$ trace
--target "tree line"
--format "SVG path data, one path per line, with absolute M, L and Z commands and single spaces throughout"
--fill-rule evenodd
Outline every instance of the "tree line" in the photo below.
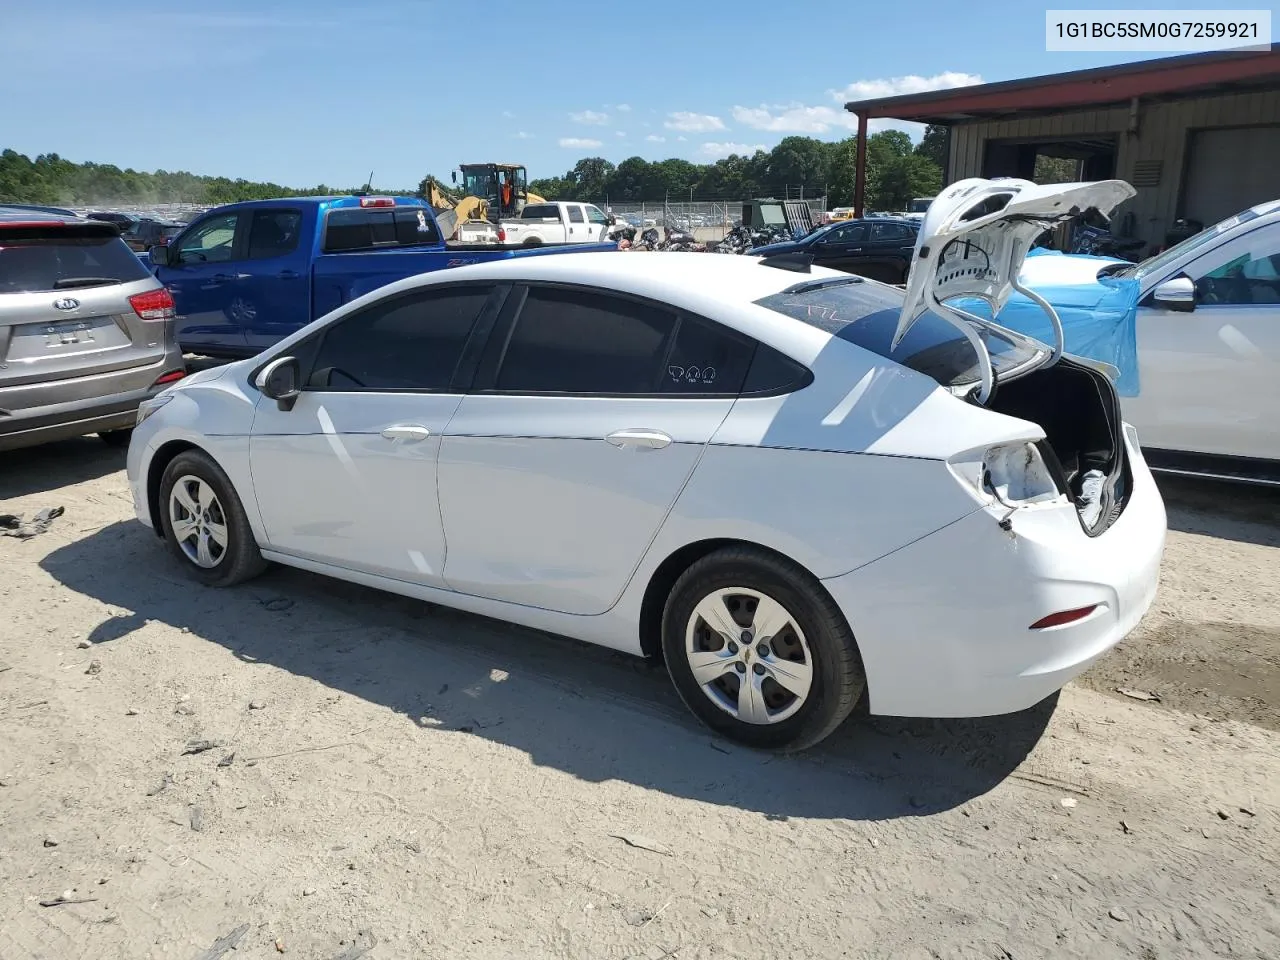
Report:
M 141 205 L 175 202 L 187 202 L 212 206 L 236 201 L 314 195 L 346 195 L 370 190 L 368 185 L 361 187 L 335 187 L 324 184 L 302 189 L 285 187 L 279 184 L 160 170 L 148 172 L 91 162 L 74 163 L 54 153 L 38 155 L 34 160 L 10 148 L 0 152 L 0 203 L 5 201 L 49 205 Z M 413 191 L 387 191 L 391 193 L 409 194 Z
M 677 158 L 651 162 L 635 155 L 615 165 L 602 157 L 584 158 L 562 176 L 531 180 L 530 191 L 548 198 L 602 203 L 652 201 L 733 200 L 760 197 L 790 198 L 828 196 L 828 207 L 852 205 L 856 164 L 856 137 L 834 142 L 793 135 L 784 139 L 770 151 L 758 150 L 751 156 L 735 154 L 705 165 Z M 941 189 L 946 146 L 946 128 L 930 126 L 920 144 L 914 147 L 908 135 L 900 131 L 884 131 L 868 137 L 865 204 L 868 210 L 904 210 L 912 198 L 933 196 Z
M 616 165 L 602 157 L 584 158 L 562 176 L 532 180 L 530 190 L 550 199 L 587 201 L 599 203 L 677 200 L 731 200 L 765 197 L 827 196 L 829 206 L 849 206 L 853 201 L 856 143 L 853 137 L 834 142 L 792 135 L 769 151 L 759 150 L 750 156 L 734 154 L 706 165 L 675 158 L 653 162 L 634 156 Z M 160 170 L 148 172 L 91 162 L 76 163 L 49 152 L 33 159 L 7 148 L 0 155 L 0 201 L 53 205 L 141 205 L 179 201 L 213 206 L 236 201 L 310 195 L 340 195 L 367 192 L 407 195 L 414 191 L 373 191 L 370 185 L 343 188 L 322 184 L 300 190 L 272 183 Z M 946 145 L 946 128 L 930 126 L 918 146 L 899 130 L 870 135 L 867 146 L 866 208 L 902 211 L 913 197 L 933 196 L 941 189 Z

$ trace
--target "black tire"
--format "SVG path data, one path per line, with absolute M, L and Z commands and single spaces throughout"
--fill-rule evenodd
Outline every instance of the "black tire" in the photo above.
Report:
M 166 467 L 160 483 L 158 509 L 166 542 L 185 570 L 195 579 L 209 586 L 226 587 L 246 581 L 261 574 L 269 564 L 262 556 L 240 500 L 230 480 L 214 460 L 202 451 L 190 450 L 179 454 Z M 213 567 L 202 567 L 189 555 L 174 535 L 170 498 L 177 481 L 186 477 L 194 478 L 208 485 L 215 495 L 220 516 L 227 533 L 227 543 Z
M 527 247 L 538 247 L 544 244 L 540 238 L 534 237 L 530 237 L 523 241 L 522 246 Z
M 758 548 L 734 547 L 719 550 L 696 562 L 677 580 L 666 602 L 662 626 L 662 644 L 668 671 L 682 700 L 699 719 L 719 734 L 753 748 L 793 751 L 812 746 L 833 732 L 853 710 L 866 689 L 865 676 L 855 639 L 842 613 L 820 584 L 798 565 Z M 807 641 L 812 680 L 807 696 L 793 715 L 764 724 L 746 722 L 716 705 L 695 677 L 686 652 L 686 631 L 697 605 L 716 591 L 736 587 L 755 591 L 777 601 L 791 616 Z
M 130 441 L 133 432 L 132 428 L 121 429 L 99 432 L 97 435 L 108 447 L 119 448 L 127 447 Z

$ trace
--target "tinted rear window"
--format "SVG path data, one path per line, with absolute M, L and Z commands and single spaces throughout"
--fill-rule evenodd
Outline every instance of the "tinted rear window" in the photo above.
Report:
M 757 301 L 759 305 L 810 324 L 883 357 L 931 377 L 944 386 L 959 386 L 978 382 L 979 376 L 976 355 L 971 344 L 955 326 L 930 311 L 915 322 L 896 349 L 891 347 L 903 302 L 903 295 L 893 288 L 866 282 L 842 280 L 828 286 L 775 294 Z M 981 326 L 994 369 L 998 375 L 1031 359 L 1038 351 L 1035 346 L 1015 341 Z
M 38 227 L 6 228 L 0 225 L 0 293 L 36 292 L 90 287 L 132 282 L 150 275 L 137 256 L 112 229 L 99 227 Z
M 403 206 L 378 208 L 342 208 L 331 211 L 326 218 L 324 252 L 339 252 L 365 249 L 439 243 L 440 236 L 433 217 L 422 207 Z
M 550 204 L 535 204 L 531 205 L 526 205 L 522 212 L 522 219 L 537 219 L 550 218 L 559 219 L 559 209 L 556 205 Z

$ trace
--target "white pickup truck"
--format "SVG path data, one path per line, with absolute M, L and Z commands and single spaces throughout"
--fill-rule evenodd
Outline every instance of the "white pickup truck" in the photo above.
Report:
M 523 209 L 519 219 L 499 221 L 498 242 L 528 246 L 551 244 L 600 242 L 607 240 L 612 219 L 595 205 L 573 202 L 528 203 Z

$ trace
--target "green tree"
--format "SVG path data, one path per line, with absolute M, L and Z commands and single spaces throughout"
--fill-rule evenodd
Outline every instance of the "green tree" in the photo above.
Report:
M 945 169 L 948 161 L 947 155 L 949 130 L 946 126 L 930 124 L 926 128 L 920 143 L 915 148 L 915 153 L 932 161 L 941 169 Z

